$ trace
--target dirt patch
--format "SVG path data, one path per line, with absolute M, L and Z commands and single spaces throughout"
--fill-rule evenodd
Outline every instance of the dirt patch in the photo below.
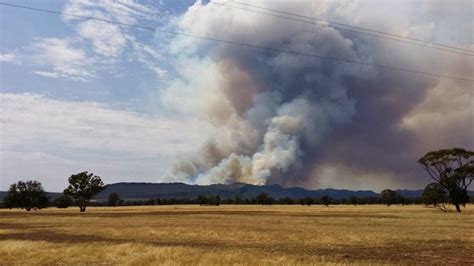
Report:
M 110 244 L 114 244 L 137 243 L 157 246 L 170 247 L 190 247 L 207 249 L 212 248 L 226 247 L 218 243 L 213 242 L 187 241 L 184 238 L 182 241 L 156 240 L 140 240 L 130 239 L 108 238 L 95 235 L 69 234 L 58 233 L 50 230 L 46 230 L 40 231 L 14 233 L 1 234 L 1 240 L 16 240 L 39 241 L 43 241 L 60 244 L 91 244 L 95 243 Z
M 466 244 L 460 241 L 432 241 L 426 242 L 412 241 L 401 244 L 388 244 L 381 246 L 366 246 L 336 245 L 331 247 L 311 246 L 302 246 L 272 245 L 264 246 L 251 244 L 238 246 L 234 246 L 234 248 L 253 250 L 259 250 L 270 257 L 283 254 L 302 258 L 310 256 L 325 257 L 337 261 L 345 261 L 349 263 L 354 260 L 359 261 L 382 263 L 400 263 L 413 265 L 424 264 L 435 264 L 474 265 L 474 256 L 471 251 L 473 247 Z
M 79 243 L 102 242 L 109 241 L 109 239 L 98 236 L 90 235 L 80 235 L 62 234 L 47 230 L 42 231 L 25 232 L 17 233 L 0 234 L 2 240 L 18 240 L 41 241 L 45 241 L 55 243 Z
M 55 225 L 50 223 L 46 224 L 42 224 L 24 223 L 6 223 L 0 222 L 0 229 L 11 229 L 16 230 L 21 229 L 19 230 L 36 229 L 47 229 L 55 226 Z
M 348 255 L 347 258 L 361 260 L 391 261 L 392 262 L 403 262 L 411 264 L 439 264 L 474 265 L 474 257 L 471 251 L 473 247 L 469 247 L 467 244 L 460 241 L 443 241 L 408 241 L 402 244 L 400 243 L 391 244 L 389 243 L 383 246 L 375 247 L 358 247 L 350 246 L 344 247 L 341 251 L 331 255 L 340 257 L 343 255 Z

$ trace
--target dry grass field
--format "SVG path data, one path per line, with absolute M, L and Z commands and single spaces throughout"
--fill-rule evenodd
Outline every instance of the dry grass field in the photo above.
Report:
M 453 212 L 445 213 L 421 206 L 333 206 L 329 207 L 317 206 L 306 207 L 302 206 L 226 206 L 212 207 L 190 206 L 150 206 L 146 207 L 89 208 L 86 213 L 80 213 L 76 207 L 63 210 L 53 208 L 29 213 L 21 210 L 0 210 L 0 263 L 8 265 L 15 264 L 122 264 L 144 265 L 153 264 L 256 264 L 260 265 L 283 264 L 382 264 L 474 264 L 474 206 L 469 206 L 461 215 Z

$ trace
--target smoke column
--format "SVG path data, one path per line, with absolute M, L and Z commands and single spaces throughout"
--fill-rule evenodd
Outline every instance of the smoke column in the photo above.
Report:
M 160 91 L 160 98 L 164 106 L 173 112 L 186 116 L 197 116 L 216 127 L 215 134 L 194 154 L 183 156 L 167 179 L 201 184 L 241 182 L 255 184 L 279 183 L 285 185 L 319 186 L 322 181 L 334 177 L 353 179 L 362 176 L 391 180 L 396 179 L 395 185 L 417 177 L 416 159 L 429 148 L 435 148 L 440 139 L 422 144 L 421 140 L 427 137 L 418 126 L 408 123 L 436 89 L 448 87 L 466 91 L 471 85 L 466 83 L 373 68 L 271 51 L 263 51 L 178 37 L 168 43 L 171 52 L 178 59 L 173 63 L 179 76 Z M 321 27 L 248 12 L 210 3 L 204 4 L 198 1 L 173 25 L 186 32 L 270 47 L 374 63 L 402 66 L 442 73 L 459 73 L 472 76 L 473 70 L 471 58 L 340 31 L 329 26 Z M 356 23 L 350 19 L 362 9 L 359 2 L 313 1 L 251 1 L 255 5 L 311 16 L 332 18 L 337 21 Z M 426 25 L 426 21 L 413 22 L 411 17 L 400 17 L 401 25 L 386 25 L 367 14 L 363 14 L 361 24 L 392 32 L 407 28 L 418 34 L 416 25 Z M 441 145 L 462 145 L 468 148 L 474 145 L 467 134 Z M 424 7 L 417 12 L 432 12 L 433 7 Z M 444 123 L 446 128 L 451 125 L 442 119 L 437 123 Z M 456 130 L 465 130 L 464 125 L 457 125 Z

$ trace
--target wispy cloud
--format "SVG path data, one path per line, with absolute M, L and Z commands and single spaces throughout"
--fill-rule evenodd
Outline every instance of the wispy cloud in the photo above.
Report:
M 0 54 L 0 61 L 21 65 L 26 65 L 34 69 L 32 72 L 38 75 L 50 78 L 62 78 L 77 81 L 87 81 L 96 76 L 96 72 L 97 58 L 87 53 L 86 49 L 72 37 L 68 38 L 46 38 L 36 37 L 30 44 L 16 49 L 8 53 Z
M 61 77 L 76 80 L 85 81 L 95 76 L 94 71 L 91 67 L 96 61 L 92 58 L 88 57 L 85 51 L 80 48 L 74 47 L 70 39 L 48 38 L 37 39 L 37 40 L 29 46 L 25 48 L 23 56 L 25 60 L 29 60 L 36 65 L 45 67 L 49 70 L 39 70 L 34 72 L 36 74 L 53 78 L 59 78 Z
M 153 19 L 160 13 L 155 6 L 148 6 L 133 0 L 102 1 L 84 0 L 75 0 L 73 1 L 69 1 L 65 6 L 63 10 L 66 13 L 70 13 L 82 16 L 87 16 L 96 17 L 104 19 L 110 19 L 122 23 L 132 24 L 140 22 L 142 20 Z M 66 16 L 63 18 L 68 21 L 77 19 Z
M 0 62 L 12 62 L 14 61 L 16 57 L 14 53 L 2 53 L 4 54 L 0 54 Z
M 101 56 L 108 59 L 112 58 L 116 58 L 121 55 L 126 44 L 126 39 L 120 28 L 116 26 L 109 23 L 89 20 L 79 24 L 78 27 L 78 33 L 80 37 L 89 40 L 92 44 L 94 52 Z
M 78 81 L 88 81 L 99 76 L 105 70 L 115 70 L 121 67 L 126 58 L 140 63 L 160 78 L 166 76 L 168 71 L 160 64 L 161 56 L 157 49 L 145 43 L 153 38 L 153 34 L 148 38 L 135 38 L 137 29 L 131 29 L 114 24 L 93 20 L 85 20 L 72 17 L 64 16 L 64 20 L 74 28 L 74 35 L 58 38 L 36 38 L 28 45 L 0 55 L 0 61 L 12 63 L 20 63 L 25 62 L 34 68 L 33 73 L 50 78 L 61 78 Z M 108 1 L 97 1 L 81 0 L 67 2 L 62 10 L 66 13 L 103 19 L 121 23 L 140 24 L 150 20 L 155 20 L 153 24 L 164 17 L 157 17 L 158 11 L 157 7 L 144 5 L 132 0 Z
M 9 162 L 10 155 L 17 155 L 22 154 L 23 160 L 31 158 L 28 163 L 37 164 L 43 160 L 54 161 L 53 165 L 59 164 L 61 169 L 82 169 L 89 166 L 104 173 L 121 173 L 122 178 L 132 178 L 131 171 L 135 168 L 140 168 L 140 177 L 152 177 L 159 178 L 161 173 L 165 172 L 175 156 L 180 153 L 186 153 L 192 150 L 203 142 L 203 136 L 210 134 L 211 128 L 207 125 L 194 119 L 189 119 L 178 121 L 162 116 L 150 116 L 124 110 L 116 110 L 110 106 L 94 102 L 81 102 L 50 99 L 36 94 L 0 94 L 0 125 L 2 133 L 0 140 L 0 161 L 2 177 L 12 181 L 19 176 L 32 177 L 36 176 L 35 169 L 13 169 Z M 45 173 L 51 177 L 56 176 L 54 168 L 46 167 Z
M 79 20 L 73 17 L 63 16 L 66 21 L 74 23 L 79 38 L 89 41 L 92 45 L 94 51 L 104 62 L 112 62 L 120 58 L 129 45 L 133 52 L 138 57 L 135 59 L 160 77 L 164 77 L 168 72 L 159 66 L 157 62 L 161 57 L 157 51 L 151 47 L 139 41 L 128 27 L 99 21 L 88 20 L 88 21 Z M 153 6 L 147 6 L 134 1 L 127 0 L 113 1 L 92 1 L 84 0 L 82 1 L 69 1 L 64 8 L 64 12 L 85 16 L 89 16 L 116 22 L 130 24 L 139 24 L 153 19 L 153 24 L 156 25 L 159 12 L 157 8 Z
M 163 78 L 168 75 L 168 71 L 160 66 L 157 62 L 162 61 L 163 55 L 155 49 L 148 45 L 141 43 L 134 38 L 130 36 L 130 41 L 132 45 L 135 57 L 136 60 L 141 63 L 160 78 Z
M 129 111 L 116 110 L 106 105 L 95 102 L 87 102 L 65 101 L 51 99 L 35 94 L 0 94 L 2 133 L 2 148 L 22 145 L 43 143 L 50 141 L 60 144 L 62 148 L 72 148 L 102 151 L 109 151 L 140 154 L 144 156 L 151 156 L 159 154 L 168 154 L 191 149 L 195 141 L 200 138 L 198 134 L 189 134 L 189 126 L 196 126 L 196 120 L 178 121 L 164 117 L 149 116 Z M 173 141 L 179 138 L 179 142 Z

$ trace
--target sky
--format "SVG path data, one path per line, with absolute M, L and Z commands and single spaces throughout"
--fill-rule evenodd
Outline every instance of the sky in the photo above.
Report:
M 413 45 L 352 33 L 331 25 L 315 25 L 268 15 L 271 11 L 248 6 L 244 3 L 402 35 L 474 51 L 472 1 L 326 1 L 142 1 L 128 0 L 106 1 L 76 0 L 4 1 L 10 3 L 147 27 L 153 30 L 0 6 L 0 191 L 19 180 L 39 180 L 48 191 L 62 191 L 70 174 L 87 171 L 101 176 L 105 183 L 124 182 L 184 182 L 194 184 L 245 182 L 255 184 L 277 184 L 310 188 L 336 188 L 381 190 L 385 188 L 423 188 L 430 180 L 415 161 L 430 150 L 454 147 L 474 148 L 474 104 L 472 82 L 385 70 L 275 51 L 256 49 L 166 33 L 161 30 L 185 33 L 283 50 L 288 50 L 468 78 L 473 78 L 473 56 Z

